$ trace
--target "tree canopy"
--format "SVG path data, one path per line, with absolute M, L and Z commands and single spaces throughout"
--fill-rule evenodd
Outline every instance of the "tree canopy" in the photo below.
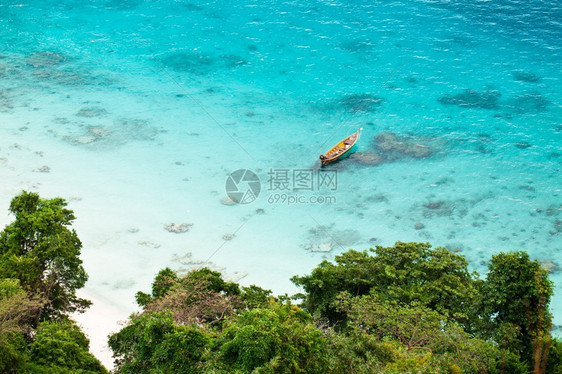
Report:
M 531 260 L 527 253 L 518 251 L 511 253 L 500 253 L 493 256 L 489 264 L 489 270 L 483 288 L 483 301 L 485 316 L 492 327 L 490 331 L 499 342 L 509 340 L 508 348 L 521 357 L 522 360 L 533 364 L 534 373 L 543 373 L 546 369 L 551 343 L 550 331 L 552 326 L 552 317 L 548 308 L 553 291 L 553 283 L 549 280 L 547 270 L 541 266 L 537 260 Z
M 335 264 L 324 260 L 310 275 L 292 277 L 293 283 L 304 288 L 303 303 L 307 310 L 319 317 L 325 317 L 330 324 L 345 323 L 347 315 L 335 305 L 338 295 L 344 291 L 353 296 L 359 296 L 375 293 L 379 298 L 410 304 L 415 302 L 449 316 L 469 327 L 474 302 L 478 296 L 478 281 L 476 275 L 467 270 L 467 262 L 464 257 L 442 248 L 432 249 L 428 243 L 407 243 L 397 242 L 394 247 L 380 247 L 360 252 L 351 250 L 335 257 Z
M 83 310 L 89 306 L 89 301 L 76 297 L 76 290 L 83 287 L 87 279 L 80 255 L 82 245 L 75 231 L 69 228 L 75 218 L 73 212 L 66 208 L 67 204 L 62 198 L 41 199 L 38 194 L 24 191 L 10 202 L 10 212 L 15 215 L 15 220 L 0 233 L 0 278 L 9 278 L 18 279 L 22 287 L 29 292 L 40 294 L 46 301 L 37 320 L 44 318 L 56 318 L 65 313 Z
M 76 290 L 84 286 L 87 276 L 79 257 L 81 244 L 75 231 L 69 228 L 75 218 L 72 211 L 66 208 L 66 203 L 62 198 L 42 199 L 35 193 L 23 192 L 12 200 L 9 210 L 16 218 L 0 232 L 0 373 L 107 373 L 106 369 L 89 351 L 89 341 L 76 324 L 69 320 L 68 313 L 89 307 L 89 302 L 76 296 Z
M 166 267 L 156 275 L 150 292 L 138 292 L 135 297 L 142 310 L 131 316 L 126 326 L 109 337 L 108 343 L 113 351 L 117 373 L 354 373 L 520 373 L 553 374 L 562 373 L 562 342 L 551 337 L 552 317 L 548 307 L 554 289 L 546 270 L 525 252 L 498 253 L 491 258 L 485 279 L 470 271 L 465 257 L 444 248 L 432 248 L 430 244 L 397 242 L 394 246 L 358 251 L 350 250 L 335 257 L 335 262 L 323 261 L 307 275 L 293 276 L 292 281 L 304 291 L 294 296 L 272 296 L 271 291 L 255 285 L 245 287 L 224 280 L 219 272 L 204 268 L 180 274 Z M 9 210 L 16 218 L 0 232 L 0 373 L 107 373 L 105 369 L 89 351 L 89 340 L 69 317 L 69 313 L 86 309 L 90 302 L 76 297 L 76 291 L 85 285 L 87 277 L 79 257 L 82 245 L 71 225 L 76 218 L 63 199 L 42 199 L 36 193 L 23 192 L 12 200 Z
M 535 262 L 519 253 L 493 256 L 486 280 L 468 271 L 465 257 L 442 248 L 433 248 L 427 243 L 398 243 L 392 247 L 378 247 L 369 251 L 348 251 L 336 257 L 335 263 L 324 261 L 308 275 L 292 277 L 294 282 L 303 287 L 304 293 L 293 296 L 302 305 L 294 305 L 289 297 L 271 297 L 271 292 L 257 286 L 243 287 L 222 280 L 220 273 L 203 268 L 180 276 L 170 269 L 164 269 L 155 276 L 151 294 L 137 293 L 143 312 L 132 316 L 127 327 L 110 337 L 110 345 L 114 351 L 117 373 L 168 371 L 223 373 L 526 373 L 554 373 L 559 370 L 560 342 L 550 339 L 548 304 L 551 290 L 547 275 Z M 530 273 L 506 280 L 510 272 L 502 268 L 513 258 Z M 526 308 L 524 314 L 517 308 L 510 310 L 506 301 L 515 296 Z M 542 347 L 538 356 L 535 351 L 526 355 L 520 350 L 524 347 Z M 522 334 L 530 320 L 536 333 Z M 497 286 L 504 282 L 518 283 L 513 289 Z M 541 364 L 535 367 L 534 357 L 538 357 Z M 177 353 L 189 349 L 190 355 Z

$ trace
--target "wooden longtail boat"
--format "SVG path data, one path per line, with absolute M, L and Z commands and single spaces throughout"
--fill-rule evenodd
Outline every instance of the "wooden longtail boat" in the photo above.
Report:
M 358 140 L 360 136 L 361 128 L 359 128 L 356 132 L 341 141 L 324 154 L 320 155 L 321 164 L 325 165 L 334 161 L 341 157 L 349 151 L 355 145 Z

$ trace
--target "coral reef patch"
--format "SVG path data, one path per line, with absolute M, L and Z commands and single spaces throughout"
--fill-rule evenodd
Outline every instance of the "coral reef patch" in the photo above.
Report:
M 335 246 L 346 248 L 358 243 L 361 241 L 361 236 L 358 230 L 352 229 L 335 229 L 333 224 L 328 225 L 319 225 L 308 230 L 307 241 L 301 246 L 305 249 L 312 252 L 330 252 Z
M 531 83 L 536 83 L 541 81 L 541 77 L 533 73 L 524 71 L 515 71 L 514 73 L 513 71 L 513 76 L 514 80 L 519 81 Z
M 366 151 L 364 152 L 357 152 L 350 155 L 349 157 L 360 164 L 370 166 L 375 166 L 380 164 L 384 162 L 384 160 L 383 156 L 377 153 Z
M 97 107 L 93 106 L 91 107 L 85 107 L 80 109 L 76 114 L 76 116 L 89 118 L 94 117 L 100 117 L 104 116 L 108 114 L 107 110 L 101 107 Z
M 551 103 L 548 99 L 547 99 L 540 93 L 536 91 L 532 91 L 514 97 L 507 101 L 505 106 L 510 109 L 517 114 L 536 113 L 544 112 Z
M 372 51 L 375 45 L 374 44 L 367 41 L 361 40 L 349 40 L 343 42 L 339 44 L 339 48 L 348 52 L 355 53 L 364 53 Z
M 161 61 L 165 66 L 179 72 L 186 72 L 195 75 L 206 75 L 218 69 L 224 68 L 231 69 L 248 64 L 246 60 L 240 56 L 232 54 L 223 54 L 216 57 L 200 53 L 192 52 L 178 52 L 164 57 Z
M 152 125 L 148 120 L 137 118 L 121 118 L 114 121 L 113 125 L 108 127 L 95 125 L 97 126 L 78 124 L 80 131 L 73 134 L 64 136 L 65 140 L 74 145 L 84 145 L 110 148 L 117 147 L 132 141 L 152 141 L 162 131 Z M 105 110 L 102 107 L 94 112 L 88 112 L 87 116 L 82 118 L 98 118 L 93 115 L 102 114 Z
M 26 57 L 25 62 L 29 65 L 35 68 L 40 68 L 51 67 L 59 65 L 66 61 L 66 58 L 61 54 L 56 52 L 48 51 L 44 51 L 40 52 L 36 52 Z
M 370 94 L 350 94 L 344 96 L 338 101 L 338 105 L 344 108 L 346 111 L 356 113 L 368 113 L 373 112 L 382 105 L 384 99 Z
M 193 225 L 193 223 L 171 223 L 164 226 L 164 227 L 168 232 L 175 233 L 183 233 L 188 232 Z
M 558 263 L 552 260 L 546 259 L 540 261 L 541 266 L 546 269 L 549 274 L 555 273 L 559 271 L 560 269 L 560 267 Z
M 444 105 L 453 105 L 466 108 L 489 109 L 498 109 L 498 101 L 501 96 L 501 93 L 495 90 L 489 90 L 479 91 L 471 89 L 465 89 L 464 91 L 454 95 L 446 95 L 439 98 L 438 101 Z
M 387 161 L 392 161 L 403 158 L 408 158 L 423 159 L 431 156 L 433 152 L 431 147 L 420 143 L 409 137 L 399 137 L 393 133 L 381 133 L 375 137 L 375 147 L 379 153 Z

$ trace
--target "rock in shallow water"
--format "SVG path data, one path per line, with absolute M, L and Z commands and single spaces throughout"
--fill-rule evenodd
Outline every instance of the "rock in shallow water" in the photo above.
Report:
M 138 241 L 138 244 L 150 248 L 156 249 L 160 247 L 160 245 L 156 243 L 149 241 Z
M 49 173 L 50 171 L 50 167 L 46 165 L 43 166 L 35 170 L 36 172 L 45 173 Z
M 363 165 L 371 166 L 375 166 L 381 164 L 384 160 L 382 156 L 380 154 L 366 151 L 368 152 L 357 152 L 353 154 L 352 154 L 350 158 L 359 163 Z
M 30 55 L 26 58 L 26 63 L 36 68 L 41 67 L 50 67 L 55 66 L 60 64 L 66 60 L 64 56 L 56 52 L 45 51 L 43 52 L 37 52 Z
M 329 242 L 323 242 L 325 243 L 315 244 L 309 244 L 304 246 L 305 249 L 310 251 L 313 252 L 330 252 L 333 248 L 333 244 Z
M 375 137 L 375 147 L 379 152 L 382 158 L 387 161 L 392 161 L 404 158 L 413 158 L 420 159 L 430 157 L 433 152 L 432 148 L 428 146 L 415 141 L 413 139 L 406 137 L 400 137 L 400 138 L 393 133 L 381 133 Z
M 518 142 L 514 144 L 517 148 L 523 149 L 530 148 L 531 146 L 531 144 L 527 142 Z
M 73 142 L 73 143 L 86 145 L 94 142 L 97 140 L 97 137 L 92 135 L 85 135 L 81 136 L 78 136 L 70 140 Z
M 393 152 L 397 152 L 402 153 L 407 149 L 406 143 L 398 139 L 398 137 L 393 133 L 381 133 L 375 137 L 375 147 L 380 151 L 384 153 Z
M 370 94 L 351 94 L 344 96 L 341 100 L 340 98 L 339 104 L 346 110 L 350 112 L 357 113 L 363 113 L 374 112 L 382 103 L 384 99 L 374 96 Z
M 226 197 L 221 198 L 221 201 L 220 199 L 221 204 L 229 206 L 238 204 L 228 196 L 224 196 Z
M 410 144 L 407 148 L 405 152 L 408 155 L 414 158 L 420 159 L 422 158 L 426 158 L 430 156 L 432 152 L 430 147 L 424 145 L 418 144 Z
M 100 117 L 104 116 L 108 114 L 107 110 L 101 107 L 84 107 L 79 110 L 76 115 L 77 116 L 89 118 L 96 117 Z
M 540 263 L 542 267 L 546 269 L 549 274 L 551 274 L 559 271 L 559 267 L 558 263 L 552 260 L 541 260 Z
M 536 83 L 540 81 L 541 77 L 533 73 L 524 71 L 517 71 L 513 73 L 514 80 L 531 83 Z
M 234 234 L 224 234 L 222 237 L 223 240 L 228 241 L 232 240 L 235 236 Z
M 194 225 L 191 223 L 180 223 L 182 224 L 175 223 L 171 223 L 167 225 L 166 224 L 165 228 L 168 232 L 177 233 L 184 233 L 188 231 Z

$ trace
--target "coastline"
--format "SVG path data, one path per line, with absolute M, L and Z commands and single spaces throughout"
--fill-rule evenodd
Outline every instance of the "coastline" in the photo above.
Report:
M 130 312 L 118 307 L 102 296 L 90 289 L 86 288 L 78 291 L 77 293 L 79 297 L 86 298 L 92 302 L 92 306 L 84 313 L 75 313 L 71 316 L 79 325 L 90 341 L 90 352 L 96 356 L 107 369 L 111 370 L 114 368 L 112 352 L 107 343 L 109 334 L 119 331 L 130 315 Z

